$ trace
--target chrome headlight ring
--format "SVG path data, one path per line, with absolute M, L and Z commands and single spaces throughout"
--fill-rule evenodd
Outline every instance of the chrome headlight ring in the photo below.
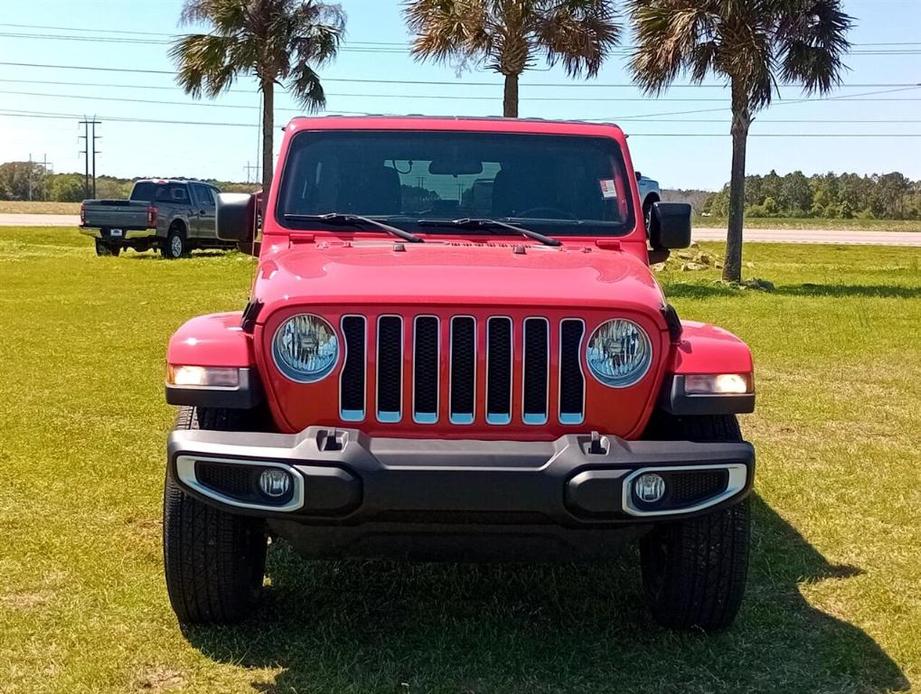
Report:
M 644 329 L 632 320 L 618 318 L 606 321 L 597 327 L 588 342 L 585 356 L 587 365 L 594 378 L 604 385 L 614 388 L 624 388 L 634 385 L 644 377 L 652 365 L 652 342 Z
M 319 316 L 305 313 L 290 317 L 279 326 L 272 340 L 271 350 L 275 365 L 286 378 L 299 383 L 313 383 L 321 380 L 330 374 L 338 361 L 339 345 L 337 334 L 329 322 Z

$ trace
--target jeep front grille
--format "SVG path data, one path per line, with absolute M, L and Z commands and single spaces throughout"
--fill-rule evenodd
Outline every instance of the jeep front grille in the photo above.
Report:
M 444 420 L 454 425 L 471 425 L 481 416 L 490 425 L 511 425 L 516 418 L 520 423 L 537 426 L 555 422 L 566 425 L 582 424 L 585 413 L 585 382 L 581 364 L 585 326 L 581 319 L 565 319 L 557 323 L 538 316 L 516 321 L 504 315 L 478 319 L 469 315 L 437 316 L 424 314 L 405 319 L 396 315 L 382 315 L 374 319 L 352 315 L 343 317 L 341 325 L 345 357 L 340 376 L 340 416 L 343 421 L 362 421 L 369 411 L 379 423 L 398 423 L 408 417 L 417 424 L 434 424 Z

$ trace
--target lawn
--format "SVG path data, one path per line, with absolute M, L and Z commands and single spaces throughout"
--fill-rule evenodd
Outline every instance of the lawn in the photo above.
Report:
M 0 200 L 0 214 L 12 213 L 21 214 L 66 214 L 77 215 L 80 211 L 80 202 L 30 201 L 20 201 Z
M 774 293 L 729 290 L 714 283 L 713 272 L 670 272 L 660 276 L 682 317 L 718 322 L 750 341 L 758 364 L 759 411 L 743 419 L 743 429 L 758 449 L 754 543 L 748 595 L 735 627 L 720 635 L 673 634 L 655 627 L 643 609 L 635 553 L 607 564 L 526 567 L 302 562 L 277 543 L 270 549 L 270 586 L 259 618 L 238 628 L 180 630 L 168 606 L 161 573 L 160 518 L 165 438 L 173 416 L 162 395 L 165 341 L 180 322 L 198 313 L 243 307 L 253 262 L 238 254 L 216 254 L 173 262 L 148 254 L 99 259 L 74 229 L 0 229 L 0 380 L 3 384 L 0 519 L 0 692 L 529 692 L 880 692 L 921 687 L 921 460 L 918 434 L 921 418 L 921 250 L 864 247 L 748 245 L 746 273 L 775 282 Z
M 745 221 L 745 227 L 753 229 L 792 229 L 862 231 L 884 231 L 921 232 L 921 220 L 854 219 L 794 218 L 756 218 L 748 217 Z M 727 228 L 727 219 L 712 217 L 697 217 L 694 221 L 695 228 Z

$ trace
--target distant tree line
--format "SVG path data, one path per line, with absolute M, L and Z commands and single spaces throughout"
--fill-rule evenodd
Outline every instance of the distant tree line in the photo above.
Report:
M 861 176 L 853 173 L 813 175 L 808 177 L 799 170 L 782 176 L 772 170 L 769 174 L 747 176 L 745 188 L 745 214 L 750 217 L 810 217 L 848 219 L 852 218 L 905 219 L 921 219 L 921 181 L 912 181 L 899 172 Z M 729 207 L 729 184 L 722 190 L 709 196 L 700 210 L 704 213 L 723 218 L 727 216 Z
M 85 187 L 84 173 L 48 173 L 40 163 L 18 162 L 7 162 L 0 165 L 0 200 L 38 200 L 62 202 L 78 202 L 88 197 Z M 96 197 L 114 199 L 128 197 L 135 180 L 139 178 L 149 178 L 144 176 L 130 179 L 107 176 L 96 176 Z M 259 184 L 252 184 L 212 180 L 207 180 L 225 192 L 250 192 L 259 188 Z

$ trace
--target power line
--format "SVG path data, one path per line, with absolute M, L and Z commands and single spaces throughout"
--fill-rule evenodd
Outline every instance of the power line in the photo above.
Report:
M 750 133 L 749 137 L 780 138 L 920 138 L 921 133 L 823 133 Z M 165 124 L 222 127 L 234 127 L 257 128 L 256 124 L 246 123 L 190 121 L 120 117 L 105 117 L 105 120 L 132 123 L 152 123 Z M 16 117 L 62 119 L 69 120 L 77 116 L 73 114 L 52 113 L 25 111 L 17 111 L 9 109 L 1 109 L 0 117 Z M 729 137 L 729 133 L 690 133 L 630 132 L 630 137 Z M 332 116 L 337 114 L 328 114 Z
M 64 31 L 103 34 L 112 34 L 117 35 L 175 37 L 182 35 L 181 33 L 158 32 L 121 29 L 89 28 L 83 28 L 68 26 L 40 25 L 12 23 L 0 23 L 0 27 L 7 27 L 21 29 L 41 30 Z M 851 46 L 864 47 L 895 46 L 921 46 L 921 41 L 887 41 L 885 42 L 853 42 Z M 411 44 L 407 42 L 359 40 L 355 40 L 348 43 L 360 45 L 397 47 L 409 49 Z M 619 46 L 619 50 L 635 50 L 635 45 Z
M 322 82 L 333 82 L 371 84 L 434 85 L 438 86 L 469 87 L 473 86 L 498 88 L 503 85 L 498 82 L 492 82 L 457 80 L 452 81 L 376 79 L 364 78 L 340 78 L 324 77 Z M 44 68 L 60 70 L 79 70 L 143 74 L 153 74 L 175 76 L 176 71 L 134 68 L 125 68 L 102 66 L 84 66 L 0 61 L 1 66 Z M 548 82 L 531 82 L 520 85 L 526 88 L 542 87 L 563 88 L 636 88 L 635 84 L 630 83 Z M 858 84 L 840 85 L 844 87 L 912 87 L 921 86 L 921 83 L 881 83 L 879 84 Z M 709 84 L 703 85 L 685 84 L 672 87 L 715 88 L 726 89 L 724 84 Z M 780 85 L 785 87 L 798 88 L 802 85 Z

